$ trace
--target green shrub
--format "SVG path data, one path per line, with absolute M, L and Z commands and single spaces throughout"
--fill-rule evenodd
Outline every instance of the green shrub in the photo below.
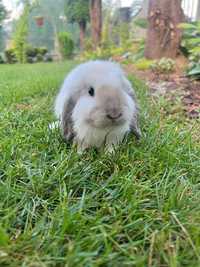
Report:
M 189 59 L 190 63 L 187 72 L 188 76 L 192 76 L 197 79 L 200 79 L 200 21 L 192 23 L 184 23 L 180 24 L 180 29 L 181 27 L 184 31 L 183 37 L 181 45 L 182 46 L 182 50 Z
M 40 62 L 45 61 L 43 62 L 48 62 L 52 61 L 52 59 L 51 55 L 48 54 L 48 51 L 46 47 L 34 47 L 30 45 L 29 44 L 26 48 L 25 52 L 26 62 L 29 63 L 33 63 Z M 16 55 L 17 53 L 15 48 L 11 48 L 13 49 L 8 49 L 4 52 L 5 54 L 5 58 L 7 63 L 11 64 L 14 63 L 19 62 Z
M 39 54 L 43 56 L 47 54 L 48 53 L 48 49 L 45 47 L 38 47 L 37 49 L 36 47 L 37 53 L 38 54 Z
M 0 53 L 0 64 L 4 64 L 5 62 L 3 57 Z
M 191 64 L 190 62 L 187 72 L 187 76 L 191 76 L 193 78 L 197 80 L 200 80 L 200 62 L 194 63 L 196 62 L 192 62 Z
M 27 63 L 30 63 L 31 64 L 36 62 L 35 58 L 31 57 L 27 57 Z
M 27 47 L 26 52 L 27 62 L 30 63 L 45 61 L 45 56 L 48 52 L 48 51 L 46 47 L 33 47 L 30 45 L 28 46 Z
M 86 38 L 84 41 L 84 51 L 87 52 L 94 50 L 93 49 L 93 43 L 91 39 L 92 38 Z
M 82 57 L 82 59 L 87 60 L 104 59 L 108 59 L 112 57 L 119 57 L 124 55 L 128 51 L 122 47 L 117 47 L 113 45 L 114 46 L 107 46 L 99 47 L 95 50 L 90 50 L 86 51 L 81 55 Z
M 39 54 L 37 54 L 37 58 L 36 56 L 37 62 L 42 62 L 44 58 L 43 55 Z
M 101 47 L 99 47 L 95 50 L 93 50 L 92 42 L 90 39 L 86 39 L 85 42 L 85 49 L 83 54 L 82 52 L 80 59 L 84 60 L 105 59 L 114 58 L 128 59 L 136 61 L 139 59 L 137 58 L 143 58 L 144 56 L 144 41 L 143 39 L 131 40 L 126 40 L 123 45 L 117 45 L 113 43 L 109 42 L 102 42 Z
M 5 58 L 7 63 L 12 64 L 17 62 L 17 57 L 16 56 L 15 49 L 12 48 L 10 49 L 5 50 L 4 54 L 5 52 Z
M 64 58 L 68 58 L 72 56 L 74 48 L 74 43 L 69 34 L 70 33 L 65 32 L 61 32 L 58 34 L 58 38 L 60 47 L 60 51 L 63 57 Z
M 133 59 L 135 61 L 137 61 L 144 58 L 145 42 L 145 40 L 144 39 L 140 39 L 139 41 L 138 39 L 136 43 L 135 41 L 135 44 L 137 48 L 137 49 L 134 54 Z
M 30 46 L 27 46 L 26 53 L 27 57 L 32 57 L 32 58 L 36 57 L 38 53 L 38 49 L 34 47 Z
M 122 57 L 127 54 L 129 54 L 129 57 L 132 57 L 138 51 L 139 47 L 138 42 L 134 43 L 134 42 L 127 41 L 127 46 L 118 46 L 114 44 L 103 42 L 105 43 L 102 43 L 101 47 L 99 47 L 95 50 L 93 50 L 92 44 L 90 39 L 89 39 L 85 41 L 85 50 L 83 54 L 81 55 L 81 59 L 87 60 L 102 59 L 108 59 L 114 57 Z
M 81 55 L 81 59 L 86 60 L 90 60 L 103 59 L 107 59 L 111 57 L 111 53 L 110 48 L 105 49 L 98 47 L 96 50 L 92 51 L 86 51 Z
M 119 27 L 119 34 L 120 42 L 120 46 L 126 49 L 128 49 L 129 45 L 129 40 L 130 34 L 129 27 L 130 27 L 128 23 L 121 23 Z
M 159 60 L 156 60 L 152 63 L 150 67 L 151 67 L 152 71 L 158 74 L 168 74 L 174 71 L 175 67 L 175 61 L 169 58 L 163 58 Z
M 48 50 L 46 47 L 36 47 L 28 46 L 26 50 L 26 52 L 27 56 L 36 57 L 37 55 L 41 55 L 43 56 L 47 54 Z
M 134 23 L 135 25 L 143 29 L 147 29 L 148 25 L 148 20 L 144 18 L 139 18 L 135 20 Z
M 52 62 L 53 60 L 53 58 L 50 54 L 46 53 L 43 58 L 43 61 L 46 62 Z
M 153 63 L 153 62 L 152 60 L 148 60 L 148 59 L 143 58 L 139 60 L 134 64 L 138 70 L 145 70 L 150 69 Z
M 181 44 L 182 48 L 183 47 L 187 50 L 188 54 L 192 54 L 199 55 L 200 53 L 200 20 L 199 22 L 187 23 L 183 23 L 178 26 L 182 29 L 183 29 L 183 36 Z

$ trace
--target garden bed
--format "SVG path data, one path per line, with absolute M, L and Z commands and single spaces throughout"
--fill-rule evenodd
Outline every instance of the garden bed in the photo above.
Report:
M 174 73 L 166 75 L 158 75 L 149 69 L 147 70 L 138 70 L 133 64 L 129 64 L 124 66 L 129 74 L 133 74 L 145 81 L 148 86 L 150 92 L 154 95 L 164 96 L 167 100 L 173 103 L 175 99 L 179 98 L 183 106 L 185 113 L 189 118 L 194 119 L 199 118 L 200 114 L 200 81 L 193 80 L 185 75 L 184 71 L 185 63 L 183 59 L 179 59 L 176 63 L 176 69 Z

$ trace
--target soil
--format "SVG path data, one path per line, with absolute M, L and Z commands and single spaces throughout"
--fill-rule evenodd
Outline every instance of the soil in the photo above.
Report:
M 175 102 L 175 97 L 177 100 L 177 96 L 180 100 L 183 108 L 184 113 L 191 119 L 195 119 L 200 118 L 200 81 L 196 81 L 189 78 L 185 75 L 185 71 L 188 61 L 183 57 L 179 57 L 176 61 L 176 66 L 174 72 L 168 75 L 159 75 L 150 70 L 141 71 L 136 69 L 136 67 L 132 64 L 125 65 L 125 68 L 128 73 L 133 74 L 145 81 L 152 95 L 161 95 L 173 103 Z

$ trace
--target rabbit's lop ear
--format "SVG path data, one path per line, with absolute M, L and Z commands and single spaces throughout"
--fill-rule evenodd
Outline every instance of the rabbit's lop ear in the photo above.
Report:
M 75 102 L 72 97 L 65 102 L 61 118 L 61 127 L 63 136 L 66 141 L 69 141 L 73 139 L 74 137 L 73 126 L 72 117 L 72 113 L 75 106 Z
M 138 118 L 138 113 L 134 115 L 131 122 L 131 130 L 134 134 L 137 139 L 140 139 L 142 135 L 141 132 L 139 125 Z
M 132 118 L 131 125 L 131 131 L 133 132 L 137 139 L 140 139 L 142 135 L 141 132 L 139 125 L 139 107 L 137 103 L 136 96 L 133 88 L 132 87 L 131 83 L 129 81 L 126 77 L 123 77 L 123 81 L 124 87 L 125 92 L 130 96 L 135 104 L 136 108 L 136 112 L 134 114 Z

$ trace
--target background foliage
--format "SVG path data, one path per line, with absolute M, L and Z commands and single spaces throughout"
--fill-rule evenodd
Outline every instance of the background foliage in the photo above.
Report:
M 184 30 L 183 40 L 182 41 L 182 45 L 185 49 L 186 55 L 190 56 L 189 57 L 190 63 L 188 71 L 188 75 L 200 79 L 200 21 L 192 23 L 184 23 L 179 26 Z
M 72 54 L 74 49 L 74 43 L 70 35 L 68 34 L 70 33 L 64 32 L 60 32 L 58 36 L 60 47 L 61 53 L 63 57 L 63 58 L 67 59 L 68 58 L 73 55 Z
M 25 63 L 27 60 L 26 51 L 28 44 L 28 33 L 29 25 L 28 21 L 31 8 L 30 4 L 27 3 L 24 8 L 23 12 L 18 21 L 17 24 L 13 39 L 13 45 L 14 47 L 17 60 L 21 63 Z
M 65 12 L 67 17 L 70 22 L 74 23 L 74 22 L 78 23 L 82 21 L 89 21 L 89 0 L 75 0 L 77 1 L 69 0 L 65 0 Z
M 1 26 L 2 21 L 6 18 L 6 14 L 7 14 L 6 10 L 2 2 L 2 0 L 0 0 L 0 28 Z

